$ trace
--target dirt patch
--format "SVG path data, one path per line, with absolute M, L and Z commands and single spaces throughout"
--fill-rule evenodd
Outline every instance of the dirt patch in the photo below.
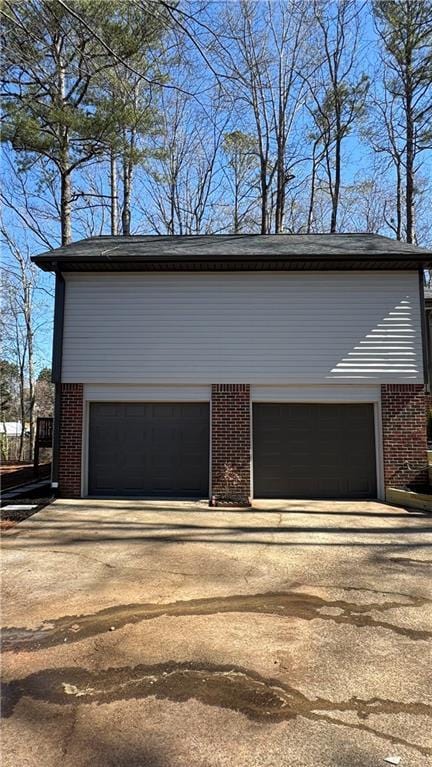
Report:
M 14 527 L 17 523 L 9 519 L 4 519 L 6 520 L 1 519 L 0 522 L 0 530 L 5 531 L 9 529 Z

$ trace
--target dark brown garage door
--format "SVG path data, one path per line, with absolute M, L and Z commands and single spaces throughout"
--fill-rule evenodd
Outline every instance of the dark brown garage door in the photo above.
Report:
M 376 470 L 373 405 L 364 404 L 257 404 L 253 408 L 254 497 L 291 498 L 376 498 Z
M 194 497 L 208 497 L 209 467 L 209 405 L 205 403 L 91 403 L 90 408 L 89 449 L 89 495 L 129 496 Z

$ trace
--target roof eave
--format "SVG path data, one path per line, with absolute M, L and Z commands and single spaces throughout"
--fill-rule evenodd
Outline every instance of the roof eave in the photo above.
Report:
M 364 269 L 398 269 L 407 270 L 432 268 L 432 254 L 413 254 L 389 253 L 379 255 L 357 254 L 349 255 L 328 254 L 321 256 L 290 253 L 290 257 L 280 254 L 270 255 L 264 259 L 261 255 L 235 256 L 231 255 L 206 258 L 185 255 L 180 257 L 170 256 L 149 259 L 148 257 L 121 257 L 102 255 L 92 258 L 83 255 L 54 257 L 50 255 L 36 256 L 32 258 L 33 262 L 44 271 L 137 271 L 165 271 L 170 270 L 181 271 L 248 270 L 280 269 L 285 270 L 314 270 L 339 269 L 343 270 Z

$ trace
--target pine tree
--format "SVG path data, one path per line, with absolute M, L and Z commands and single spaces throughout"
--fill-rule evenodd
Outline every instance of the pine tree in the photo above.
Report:
M 5 2 L 3 6 L 3 48 L 2 61 L 4 85 L 3 98 L 3 140 L 9 142 L 25 161 L 33 163 L 44 159 L 54 168 L 59 180 L 59 203 L 62 245 L 68 243 L 72 235 L 71 215 L 74 199 L 72 176 L 75 171 L 106 151 L 106 140 L 113 128 L 104 111 L 95 109 L 96 92 L 100 85 L 102 74 L 114 69 L 118 62 L 130 60 L 142 44 L 146 31 L 146 13 L 140 10 L 141 18 L 135 13 L 135 24 L 131 23 L 130 8 L 135 4 L 128 2 L 105 0 L 75 0 L 67 6 L 57 0 L 29 0 L 24 3 Z

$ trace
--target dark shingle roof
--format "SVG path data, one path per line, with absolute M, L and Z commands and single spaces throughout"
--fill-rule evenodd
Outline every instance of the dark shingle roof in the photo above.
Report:
M 374 234 L 349 234 L 211 235 L 174 236 L 138 235 L 128 237 L 118 236 L 102 236 L 85 239 L 36 256 L 33 260 L 42 268 L 49 271 L 58 268 L 65 270 L 182 269 L 236 269 L 241 268 L 260 269 L 277 268 L 281 269 L 376 268 L 414 268 L 432 264 L 432 252 L 412 245 Z

